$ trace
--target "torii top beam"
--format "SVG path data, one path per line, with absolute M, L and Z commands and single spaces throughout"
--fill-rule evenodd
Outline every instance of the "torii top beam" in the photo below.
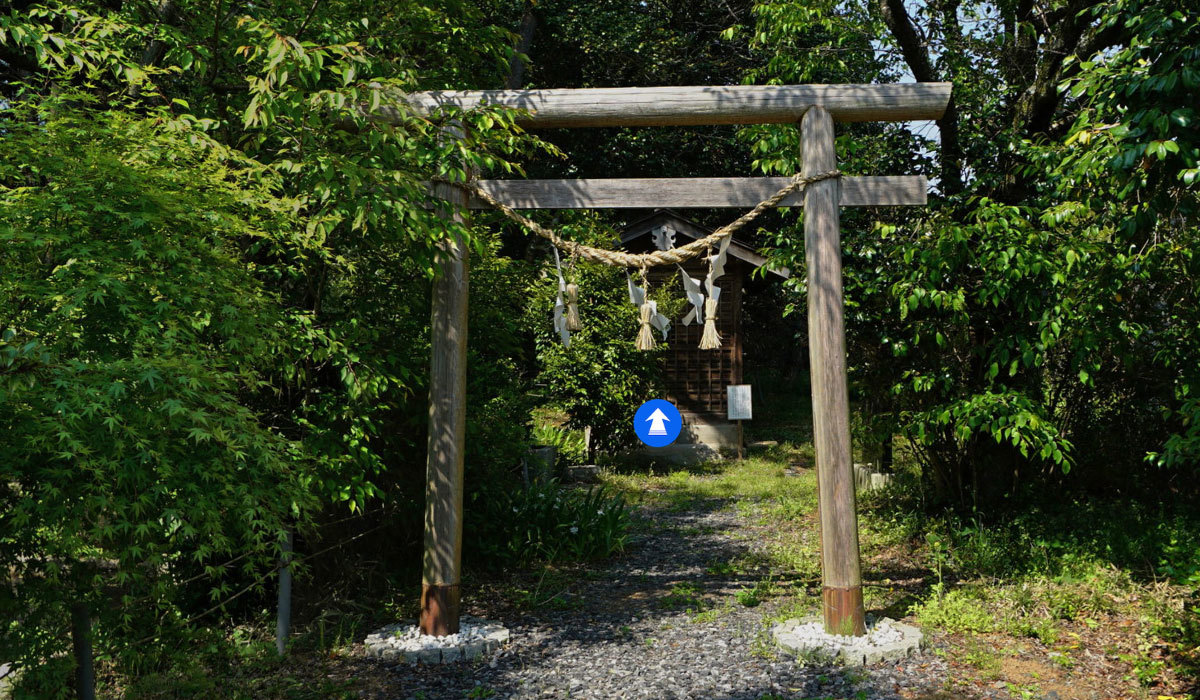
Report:
M 861 84 L 757 85 L 526 90 L 438 91 L 410 93 L 403 97 L 419 114 L 428 115 L 444 105 L 470 109 L 486 103 L 526 109 L 531 116 L 519 122 L 524 128 L 698 125 L 777 123 L 796 123 L 811 106 L 823 106 L 838 122 L 935 120 L 942 116 L 951 97 L 951 83 L 903 83 L 899 84 Z M 377 110 L 383 119 L 395 116 L 388 107 Z

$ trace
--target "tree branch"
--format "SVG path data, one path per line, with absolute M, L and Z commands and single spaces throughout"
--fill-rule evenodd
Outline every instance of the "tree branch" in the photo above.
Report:
M 533 2 L 526 2 L 524 13 L 522 17 L 518 38 L 514 48 L 513 54 L 510 60 L 509 73 L 505 83 L 505 89 L 518 89 L 523 85 L 525 63 L 522 57 L 529 51 L 537 24 L 537 18 L 533 11 Z
M 921 40 L 904 5 L 904 0 L 876 0 L 877 7 L 885 22 L 900 48 L 901 52 L 915 79 L 920 82 L 939 82 L 941 77 L 934 68 L 925 45 Z M 953 94 L 943 115 L 937 122 L 941 138 L 940 160 L 941 164 L 940 184 L 943 192 L 951 195 L 963 190 L 962 170 L 963 152 L 960 142 L 957 110 Z
M 179 20 L 179 10 L 176 0 L 161 0 L 157 8 L 157 18 L 156 27 L 160 24 L 173 25 Z M 154 38 L 144 51 L 140 62 L 143 67 L 156 65 L 165 53 L 167 46 L 166 42 Z
M 1068 56 L 1075 56 L 1081 61 L 1086 61 L 1097 52 L 1122 42 L 1128 32 L 1124 25 L 1118 23 L 1089 32 L 1089 19 L 1081 14 L 1087 9 L 1089 2 L 1077 2 L 1068 6 L 1050 20 L 1057 30 L 1043 50 L 1033 82 L 1017 103 L 1012 122 L 1016 132 L 1032 137 L 1050 132 L 1062 99 L 1057 87 L 1066 76 L 1065 61 Z

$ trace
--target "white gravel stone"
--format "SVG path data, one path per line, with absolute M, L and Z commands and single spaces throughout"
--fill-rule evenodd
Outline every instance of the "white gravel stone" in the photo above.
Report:
M 386 626 L 369 634 L 364 641 L 367 655 L 371 657 L 425 664 L 447 663 L 467 659 L 473 659 L 496 650 L 511 637 L 509 631 L 500 624 L 465 616 L 460 619 L 460 632 L 441 637 L 422 634 L 417 626 L 399 623 Z
M 772 634 L 779 646 L 801 657 L 808 657 L 818 661 L 834 661 L 849 665 L 866 665 L 908 657 L 919 649 L 922 641 L 922 633 L 914 627 L 896 622 L 886 617 L 876 621 L 869 618 L 867 634 L 861 637 L 827 634 L 820 620 L 789 620 L 772 627 Z

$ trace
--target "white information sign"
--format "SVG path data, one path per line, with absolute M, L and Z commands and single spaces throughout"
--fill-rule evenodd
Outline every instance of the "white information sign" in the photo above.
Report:
M 727 420 L 748 420 L 752 419 L 751 385 L 727 385 Z

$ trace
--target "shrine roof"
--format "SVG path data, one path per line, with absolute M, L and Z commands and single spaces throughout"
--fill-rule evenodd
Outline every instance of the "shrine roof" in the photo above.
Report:
M 659 209 L 649 215 L 626 226 L 620 234 L 620 244 L 626 248 L 633 242 L 644 237 L 650 236 L 657 230 L 665 228 L 692 240 L 696 240 L 708 235 L 712 230 L 693 221 L 670 209 Z M 727 254 L 754 267 L 766 267 L 767 271 L 786 279 L 791 275 L 789 268 L 770 266 L 766 258 L 740 242 L 735 238 L 730 243 Z

